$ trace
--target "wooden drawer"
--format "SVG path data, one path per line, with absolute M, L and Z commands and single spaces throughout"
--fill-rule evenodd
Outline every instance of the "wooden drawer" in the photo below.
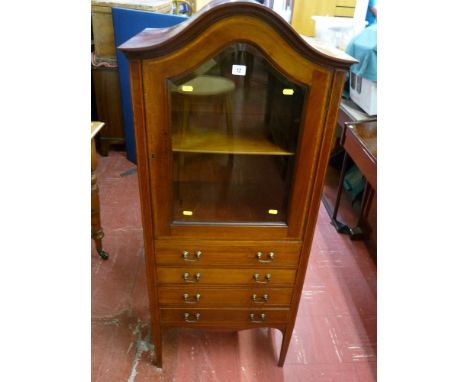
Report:
M 251 324 L 255 325 L 262 324 L 267 325 L 273 323 L 282 323 L 287 321 L 289 309 L 277 309 L 273 310 L 263 309 L 199 309 L 179 308 L 163 309 L 160 310 L 161 323 L 196 325 L 212 324 L 216 323 L 225 326 L 229 324 Z
M 163 305 L 195 307 L 218 306 L 230 307 L 234 306 L 243 307 L 289 306 L 291 300 L 292 288 L 231 288 L 227 289 L 217 288 L 205 288 L 193 285 L 194 286 L 174 287 L 162 287 L 158 289 L 159 303 Z
M 225 241 L 182 241 L 159 240 L 155 242 L 156 262 L 159 265 L 192 265 L 196 266 L 213 265 L 259 266 L 266 266 L 295 267 L 298 263 L 301 247 L 301 242 L 242 242 L 244 243 Z M 272 259 L 270 253 L 274 253 Z M 261 256 L 257 255 L 261 252 Z
M 246 269 L 212 268 L 181 268 L 159 267 L 157 270 L 157 279 L 159 284 L 184 284 L 191 285 L 195 284 L 200 285 L 231 285 L 229 284 L 256 286 L 263 287 L 273 285 L 290 285 L 294 284 L 296 269 L 260 269 L 250 268 Z M 254 278 L 257 274 L 257 280 Z

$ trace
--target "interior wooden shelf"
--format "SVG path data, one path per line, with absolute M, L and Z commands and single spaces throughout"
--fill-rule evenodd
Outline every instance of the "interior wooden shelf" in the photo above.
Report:
M 183 223 L 195 222 L 206 223 L 236 223 L 259 224 L 267 223 L 286 224 L 286 213 L 283 200 L 285 196 L 284 186 L 279 179 L 267 179 L 264 184 L 246 184 L 218 183 L 188 182 L 174 183 L 175 196 L 173 210 L 173 216 L 174 222 Z M 274 189 L 272 185 L 278 185 Z
M 294 155 L 294 153 L 286 150 L 268 140 L 267 138 L 260 135 L 252 135 L 240 134 L 228 135 L 225 131 L 221 132 L 198 132 L 190 131 L 183 134 L 179 132 L 172 134 L 172 152 L 179 152 L 204 153 L 231 154 L 264 155 Z

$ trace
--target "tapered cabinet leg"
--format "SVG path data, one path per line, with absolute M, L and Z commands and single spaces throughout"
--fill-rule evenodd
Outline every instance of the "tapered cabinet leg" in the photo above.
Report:
M 162 368 L 162 344 L 161 331 L 159 327 L 155 328 L 155 325 L 153 325 L 153 343 L 155 346 L 155 352 L 153 360 L 154 365 L 159 368 Z
M 161 343 L 157 344 L 156 345 L 155 350 L 155 354 L 154 363 L 156 367 L 161 368 L 162 368 L 162 354 Z
M 283 332 L 283 336 L 281 348 L 279 358 L 278 365 L 279 367 L 283 367 L 287 353 L 289 346 L 292 334 L 294 328 L 293 324 L 286 327 L 286 328 Z

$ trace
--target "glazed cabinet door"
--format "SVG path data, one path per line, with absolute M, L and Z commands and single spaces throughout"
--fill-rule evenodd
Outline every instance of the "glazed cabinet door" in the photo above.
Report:
M 262 39 L 262 31 L 256 31 L 245 40 L 228 35 L 229 28 L 223 28 L 223 32 L 208 46 L 201 46 L 196 39 L 185 48 L 166 57 L 146 61 L 142 63 L 144 84 L 148 147 L 149 151 L 155 237 L 194 237 L 254 239 L 301 239 L 307 209 L 307 202 L 317 164 L 326 109 L 326 101 L 332 77 L 330 72 L 305 60 L 279 38 Z M 294 72 L 289 71 L 294 63 Z

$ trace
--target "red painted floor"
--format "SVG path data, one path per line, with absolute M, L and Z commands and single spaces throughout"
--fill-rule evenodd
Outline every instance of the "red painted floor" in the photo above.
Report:
M 321 207 L 296 324 L 284 368 L 276 367 L 282 333 L 275 330 L 260 329 L 237 332 L 214 332 L 184 329 L 168 329 L 163 338 L 163 370 L 150 364 L 152 347 L 149 341 L 149 316 L 144 267 L 143 244 L 137 177 L 135 172 L 125 176 L 120 175 L 136 166 L 125 159 L 125 153 L 111 152 L 108 157 L 99 157 L 97 172 L 101 203 L 101 219 L 105 234 L 103 241 L 104 249 L 111 255 L 107 261 L 100 260 L 92 243 L 92 378 L 93 382 L 144 381 L 240 381 L 273 382 L 280 381 L 357 382 L 376 381 L 376 291 L 376 267 L 363 243 L 350 241 L 348 237 L 336 233 L 323 206 Z

